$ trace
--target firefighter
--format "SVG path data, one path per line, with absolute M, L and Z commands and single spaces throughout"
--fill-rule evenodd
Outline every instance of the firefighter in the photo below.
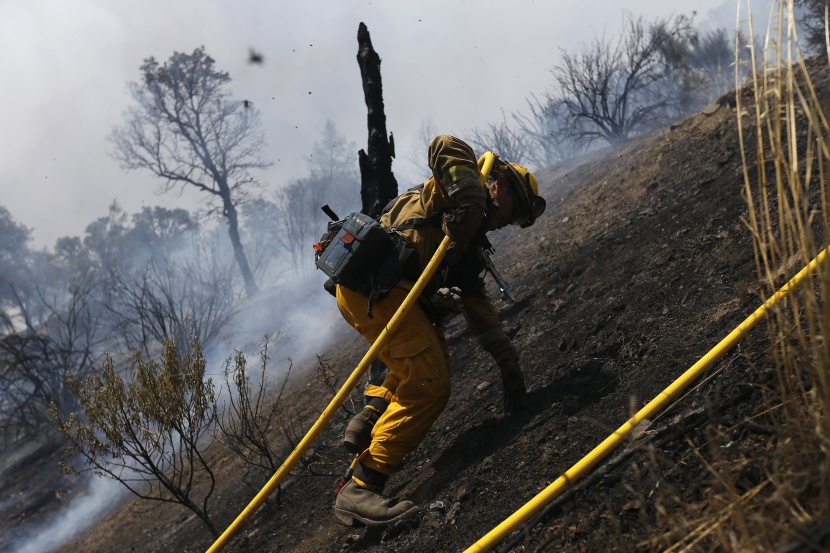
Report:
M 446 235 L 452 239 L 440 275 L 422 294 L 433 299 L 414 306 L 378 354 L 389 370 L 382 384 L 366 386 L 366 407 L 348 423 L 343 445 L 358 456 L 351 478 L 339 491 L 334 506 L 336 519 L 343 524 L 387 525 L 417 513 L 420 509 L 410 501 L 396 502 L 380 495 L 391 470 L 420 444 L 448 401 L 450 391 L 449 354 L 440 323 L 447 313 L 460 310 L 483 348 L 492 355 L 501 372 L 505 412 L 512 415 L 521 405 L 526 393 L 517 350 L 504 331 L 495 308 L 484 291 L 483 266 L 476 250 L 486 239 L 486 233 L 513 223 L 524 228 L 533 224 L 546 208 L 535 177 L 523 167 L 498 160 L 485 187 L 481 184 L 476 156 L 470 146 L 454 136 L 438 135 L 428 145 L 428 164 L 433 174 L 424 184 L 399 196 L 380 218 L 381 226 L 398 229 L 416 249 L 421 273 Z M 336 289 L 337 304 L 344 318 L 373 344 L 406 297 L 411 284 L 404 281 L 374 306 L 372 316 L 366 315 L 367 296 L 339 285 Z M 452 309 L 457 300 L 460 309 Z

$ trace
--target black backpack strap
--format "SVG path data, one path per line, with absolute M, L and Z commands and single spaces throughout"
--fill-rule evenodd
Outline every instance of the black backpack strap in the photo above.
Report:
M 374 305 L 378 300 L 380 296 L 380 292 L 377 288 L 372 288 L 370 294 L 369 292 L 368 300 L 367 315 L 369 319 L 373 319 L 373 309 Z
M 444 212 L 440 211 L 432 214 L 426 217 L 420 218 L 414 218 L 403 222 L 392 227 L 395 230 L 402 231 L 426 227 L 428 226 L 440 229 Z

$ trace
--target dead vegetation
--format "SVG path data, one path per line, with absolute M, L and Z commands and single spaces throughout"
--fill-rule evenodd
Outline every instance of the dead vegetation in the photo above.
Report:
M 425 442 L 391 478 L 386 492 L 415 499 L 425 507 L 422 518 L 383 533 L 344 529 L 331 521 L 331 491 L 338 465 L 344 469 L 350 459 L 337 445 L 343 422 L 337 419 L 315 445 L 315 455 L 328 455 L 331 477 L 295 479 L 283 489 L 281 505 L 266 505 L 226 550 L 236 552 L 259 551 L 461 551 L 518 509 L 705 353 L 827 245 L 828 202 L 825 185 L 830 159 L 825 107 L 830 96 L 828 58 L 790 59 L 786 26 L 773 40 L 778 52 L 739 95 L 727 95 L 701 113 L 619 148 L 540 173 L 540 185 L 551 211 L 526 233 L 505 232 L 495 240 L 497 262 L 519 297 L 517 304 L 497 304 L 519 348 L 530 391 L 528 410 L 515 419 L 501 416 L 494 370 L 461 323 L 448 326 L 447 335 L 453 359 L 453 396 Z M 827 295 L 830 271 L 826 261 L 769 319 L 625 447 L 498 547 L 498 551 L 819 551 L 828 549 L 828 406 Z M 159 510 L 140 516 L 124 508 L 63 550 L 109 551 L 115 542 L 122 551 L 203 551 L 211 541 L 198 526 Z M 348 332 L 317 366 L 298 370 L 298 383 L 281 399 L 305 428 L 325 406 L 337 381 L 350 371 L 366 347 Z M 252 497 L 228 454 L 218 454 L 221 524 L 229 523 Z M 138 536 L 136 529 L 155 529 L 160 537 Z M 320 386 L 314 374 L 317 368 L 329 383 Z M 272 423 L 269 437 L 285 432 Z
M 714 455 L 692 448 L 713 478 L 712 497 L 707 509 L 711 516 L 703 519 L 696 531 L 678 542 L 675 550 L 686 550 L 709 534 L 712 544 L 728 550 L 775 551 L 794 541 L 801 548 L 822 550 L 830 546 L 826 525 L 830 518 L 830 449 L 826 415 L 830 404 L 830 352 L 824 337 L 830 332 L 830 314 L 825 299 L 830 291 L 830 266 L 826 260 L 807 273 L 803 283 L 773 310 L 767 322 L 766 361 L 770 377 L 767 382 L 758 382 L 761 400 L 753 412 L 734 427 L 714 432 L 707 445 L 721 444 Z M 792 1 L 778 3 L 777 25 L 768 50 L 752 54 L 764 57 L 763 68 L 753 75 L 752 100 L 745 107 L 738 96 L 738 116 L 753 119 L 759 134 L 750 148 L 742 135 L 742 151 L 758 160 L 754 170 L 745 161 L 744 186 L 748 204 L 747 223 L 751 233 L 762 298 L 771 297 L 802 268 L 827 251 L 830 214 L 826 182 L 830 161 L 830 129 L 825 112 L 827 89 L 817 90 L 814 77 L 826 82 L 826 75 L 817 75 L 814 67 L 827 62 L 814 59 L 809 64 L 799 53 Z M 756 434 L 737 456 L 722 452 L 733 431 Z

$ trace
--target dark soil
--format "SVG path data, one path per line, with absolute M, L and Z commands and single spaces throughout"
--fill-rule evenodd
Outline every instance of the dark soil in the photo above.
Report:
M 519 299 L 514 305 L 497 300 L 502 317 L 519 348 L 529 390 L 526 410 L 514 417 L 503 416 L 498 370 L 461 321 L 446 329 L 452 357 L 453 387 L 451 401 L 424 442 L 389 479 L 386 494 L 411 499 L 424 507 L 421 516 L 383 531 L 341 527 L 332 517 L 333 487 L 351 459 L 338 443 L 348 415 L 344 411 L 321 436 L 309 458 L 317 475 L 297 475 L 247 523 L 225 550 L 230 552 L 463 551 L 546 487 L 691 366 L 760 305 L 750 233 L 741 221 L 746 212 L 734 96 L 727 95 L 709 108 L 666 129 L 616 149 L 538 173 L 549 210 L 530 230 L 509 229 L 494 233 L 495 261 Z M 673 542 L 662 541 L 675 511 L 690 517 L 703 509 L 712 478 L 694 457 L 694 447 L 703 447 L 710 429 L 728 430 L 760 403 L 755 385 L 767 378 L 763 329 L 758 329 L 727 355 L 633 440 L 496 549 L 502 551 L 609 551 L 662 550 Z M 213 541 L 201 523 L 181 507 L 126 504 L 60 551 L 108 552 L 113 551 L 205 551 Z M 213 506 L 218 526 L 225 528 L 255 495 L 228 454 L 218 449 L 220 487 Z M 307 429 L 331 397 L 310 367 L 295 376 L 295 410 Z M 368 347 L 353 330 L 345 328 L 338 344 L 322 352 L 343 382 Z M 750 449 L 758 439 L 751 431 L 730 437 Z

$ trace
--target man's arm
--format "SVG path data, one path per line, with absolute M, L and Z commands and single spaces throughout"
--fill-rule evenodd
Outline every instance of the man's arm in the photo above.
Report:
M 457 208 L 445 215 L 442 226 L 443 231 L 453 238 L 453 243 L 447 254 L 447 262 L 451 265 L 459 259 L 471 244 L 484 220 L 486 208 L 486 192 L 479 179 L 479 171 L 476 157 L 471 147 L 459 139 L 448 135 L 438 135 L 429 143 L 428 162 L 435 178 L 445 190 L 448 196 L 458 204 Z

